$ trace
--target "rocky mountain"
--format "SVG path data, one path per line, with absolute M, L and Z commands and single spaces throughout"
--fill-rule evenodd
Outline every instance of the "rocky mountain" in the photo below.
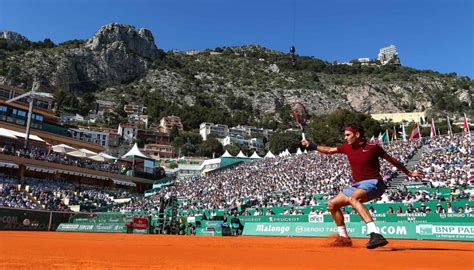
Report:
M 7 43 L 12 44 L 16 44 L 18 45 L 29 41 L 28 39 L 20 34 L 13 32 L 9 31 L 5 31 L 1 32 L 0 30 L 0 39 L 4 39 Z
M 287 105 L 298 100 L 304 100 L 312 113 L 326 113 L 341 107 L 367 113 L 381 113 L 424 110 L 443 111 L 470 111 L 474 85 L 473 80 L 467 77 L 459 77 L 454 74 L 441 74 L 431 71 L 422 71 L 400 66 L 355 63 L 351 66 L 331 63 L 310 57 L 298 56 L 294 68 L 287 54 L 254 45 L 247 46 L 215 48 L 199 52 L 165 52 L 157 48 L 154 37 L 150 31 L 145 29 L 136 29 L 132 26 L 114 23 L 102 27 L 88 41 L 72 41 L 46 48 L 11 50 L 0 47 L 0 83 L 29 88 L 35 78 L 40 81 L 43 91 L 62 92 L 80 97 L 86 93 L 93 93 L 98 99 L 111 100 L 122 103 L 141 103 L 148 106 L 150 114 L 157 117 L 166 112 L 197 105 L 212 108 L 216 107 L 233 115 L 241 112 L 243 118 L 261 119 L 265 117 L 280 119 Z M 2 34 L 3 39 L 16 40 L 22 35 Z

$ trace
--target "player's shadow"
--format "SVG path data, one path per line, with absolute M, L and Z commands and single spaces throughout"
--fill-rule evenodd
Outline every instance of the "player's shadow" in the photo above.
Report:
M 416 250 L 423 251 L 464 251 L 471 252 L 474 250 L 466 249 L 446 248 L 439 248 L 421 247 L 390 247 L 392 248 L 387 248 L 379 249 L 378 251 L 392 252 L 393 251 L 413 251 L 411 250 L 418 251 Z

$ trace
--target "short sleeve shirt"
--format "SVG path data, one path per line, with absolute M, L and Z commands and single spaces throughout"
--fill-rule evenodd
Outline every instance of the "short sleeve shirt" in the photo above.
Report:
M 337 147 L 337 152 L 339 153 L 346 154 L 348 158 L 352 173 L 353 183 L 365 180 L 374 179 L 382 180 L 382 177 L 380 173 L 380 165 L 379 158 L 383 157 L 386 153 L 384 149 L 377 144 L 373 144 L 366 142 L 357 142 L 353 144 L 342 144 Z

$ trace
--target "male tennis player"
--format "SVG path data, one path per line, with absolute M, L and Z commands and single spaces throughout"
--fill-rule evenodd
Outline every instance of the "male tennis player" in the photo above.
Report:
M 410 171 L 398 161 L 386 153 L 384 149 L 377 144 L 370 144 L 364 137 L 363 129 L 354 124 L 350 124 L 345 127 L 344 132 L 345 143 L 336 147 L 330 147 L 318 145 L 308 140 L 302 140 L 301 144 L 309 150 L 316 150 L 322 153 L 329 154 L 341 153 L 347 155 L 352 172 L 353 182 L 351 186 L 345 189 L 328 203 L 328 208 L 337 226 L 337 230 L 339 235 L 332 246 L 352 246 L 351 238 L 348 236 L 344 221 L 344 218 L 340 208 L 347 205 L 351 205 L 358 213 L 366 224 L 370 239 L 366 246 L 369 249 L 385 246 L 389 243 L 380 233 L 367 209 L 363 204 L 380 196 L 385 192 L 386 186 L 380 173 L 380 167 L 379 158 L 383 158 L 405 174 L 410 177 L 419 177 L 424 174 L 414 171 Z

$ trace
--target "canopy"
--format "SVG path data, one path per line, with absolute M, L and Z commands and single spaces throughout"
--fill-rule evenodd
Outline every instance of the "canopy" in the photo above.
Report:
M 270 151 L 268 151 L 264 158 L 275 158 L 275 155 Z
M 61 153 L 65 153 L 70 152 L 78 150 L 77 149 L 68 145 L 64 144 L 53 145 L 52 148 L 53 152 Z
M 11 131 L 7 129 L 1 128 L 0 129 L 0 136 L 3 137 L 9 138 L 12 139 L 17 139 L 17 137 L 11 133 Z
M 301 155 L 302 153 L 301 149 L 299 148 L 298 147 L 296 154 L 297 155 Z
M 119 159 L 115 157 L 107 154 L 103 152 L 101 153 L 100 153 L 97 155 L 104 157 L 102 158 L 107 159 L 111 160 L 114 159 L 116 159 L 114 160 Z
M 17 137 L 26 138 L 26 134 L 24 133 L 11 130 L 8 130 L 11 134 Z M 35 135 L 30 134 L 29 137 L 30 141 L 31 140 L 42 142 L 46 142 L 44 140 L 39 137 Z
M 248 158 L 241 150 L 236 157 L 243 158 Z
M 225 152 L 221 157 L 233 157 L 228 151 L 227 149 Z
M 138 157 L 150 159 L 149 157 L 148 157 L 139 150 L 137 143 L 135 143 L 133 147 L 124 155 L 123 154 L 122 158 L 131 158 Z
M 261 159 L 261 158 L 256 152 L 255 150 L 254 152 L 250 158 L 257 159 Z

